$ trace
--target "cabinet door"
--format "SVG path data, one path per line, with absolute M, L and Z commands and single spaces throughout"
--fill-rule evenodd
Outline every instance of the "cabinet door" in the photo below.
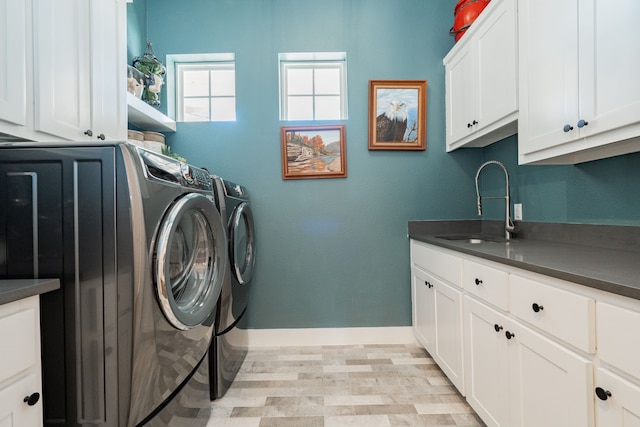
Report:
M 513 321 L 508 331 L 514 335 L 509 341 L 510 351 L 510 390 L 512 402 L 512 425 L 536 427 L 545 426 L 580 427 L 592 427 L 594 423 L 593 372 L 592 362 L 581 357 L 548 339 Z
M 435 351 L 432 355 L 440 367 L 450 380 L 463 395 L 465 394 L 464 387 L 463 353 L 462 306 L 462 293 L 441 281 L 433 279 L 433 288 L 435 300 L 435 308 L 436 342 Z
M 433 278 L 421 270 L 414 267 L 412 270 L 413 326 L 415 337 L 426 350 L 432 354 L 435 350 L 435 302 L 433 286 Z
M 36 374 L 32 374 L 21 379 L 0 390 L 0 424 L 4 427 L 37 427 L 43 425 L 42 408 L 42 396 L 34 405 L 30 406 L 24 401 L 25 397 L 30 396 L 35 392 L 40 393 L 40 377 Z
M 469 135 L 475 130 L 473 122 L 478 120 L 475 116 L 476 102 L 476 85 L 474 79 L 475 75 L 474 70 L 472 49 L 467 44 L 466 48 L 459 52 L 450 62 L 446 64 L 446 109 L 447 133 L 446 137 L 448 150 L 451 144 Z
M 519 27 L 520 112 L 519 117 L 519 154 L 523 155 L 571 141 L 577 137 L 576 123 L 578 119 L 578 0 L 520 0 L 518 5 Z M 564 125 L 575 127 L 572 131 L 563 132 Z
M 580 137 L 588 136 L 640 122 L 640 80 L 637 75 L 640 68 L 640 56 L 637 52 L 640 45 L 640 27 L 637 22 L 640 15 L 640 3 L 636 0 L 590 0 L 581 2 L 579 19 L 581 36 L 580 61 L 580 115 L 576 118 L 584 120 L 589 124 L 580 129 Z
M 0 119 L 19 125 L 26 125 L 26 110 L 27 106 L 26 93 L 26 0 L 0 0 Z
M 465 296 L 464 301 L 465 369 L 465 384 L 467 401 L 488 426 L 510 426 L 508 355 L 508 341 L 504 334 L 508 320 L 504 315 L 473 299 Z
M 106 140 L 125 140 L 127 126 L 125 78 L 127 74 L 126 65 L 126 5 L 123 0 L 104 0 L 96 2 L 89 2 L 91 25 L 91 126 L 94 139 L 102 135 Z
M 640 427 L 640 387 L 621 378 L 604 369 L 598 369 L 596 386 L 601 388 L 605 392 L 611 394 L 604 401 L 598 396 L 596 400 L 597 425 L 609 427 Z
M 33 0 L 34 24 L 34 68 L 35 130 L 71 140 L 84 140 L 91 139 L 83 133 L 90 128 L 90 35 L 89 1 L 83 0 Z
M 483 129 L 518 110 L 517 85 L 517 38 L 515 8 L 516 0 L 503 0 L 494 7 L 485 10 L 488 14 L 482 22 L 481 30 L 473 35 L 478 40 L 474 47 L 477 55 L 477 111 L 475 117 L 477 129 Z

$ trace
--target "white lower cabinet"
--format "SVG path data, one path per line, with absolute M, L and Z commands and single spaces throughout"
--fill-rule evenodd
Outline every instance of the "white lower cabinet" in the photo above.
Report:
M 611 427 L 640 427 L 640 386 L 630 382 L 612 373 L 606 369 L 598 369 L 596 375 L 596 405 L 597 425 Z
M 468 402 L 488 426 L 510 426 L 510 419 L 508 355 L 509 344 L 504 334 L 508 319 L 505 315 L 465 295 L 464 300 L 464 315 L 465 369 L 467 393 L 466 397 Z
M 422 346 L 429 351 L 435 348 L 435 294 L 433 291 L 433 285 L 428 274 L 418 268 L 413 267 L 412 270 L 412 306 L 413 328 L 415 337 Z
M 0 306 L 0 342 L 2 346 L 0 353 L 0 427 L 37 427 L 43 425 L 40 351 L 39 296 L 34 296 Z
M 436 338 L 435 354 L 431 354 L 440 367 L 450 380 L 463 395 L 465 394 L 463 364 L 462 303 L 462 292 L 459 291 L 441 281 L 435 279 L 433 289 L 435 296 Z
M 538 426 L 581 427 L 640 426 L 640 335 L 634 332 L 640 330 L 640 301 L 596 290 L 583 286 L 412 240 L 411 249 L 413 315 L 414 333 L 419 343 L 423 345 L 485 423 L 489 426 Z
M 593 382 L 593 365 L 591 361 L 576 354 L 553 341 L 523 326 L 517 322 L 511 322 L 506 333 L 511 335 L 509 342 L 509 351 L 510 393 L 512 413 L 511 425 L 537 427 L 541 426 L 576 427 L 589 427 L 594 425 L 592 388 Z
M 543 426 L 582 427 L 593 426 L 593 401 L 591 394 L 593 371 L 591 362 L 482 303 L 467 296 L 464 303 L 465 328 L 466 382 L 468 402 L 488 426 Z
M 640 333 L 640 301 L 631 301 L 621 297 L 618 301 L 607 303 L 598 302 L 596 306 L 597 318 L 597 339 L 600 367 L 597 371 L 594 391 L 596 406 L 597 426 L 626 427 L 640 427 Z
M 416 338 L 430 354 L 457 389 L 464 395 L 464 382 L 462 346 L 462 293 L 421 269 L 414 266 L 412 270 L 413 292 L 413 327 Z
M 42 426 L 42 413 L 41 404 L 35 404 L 39 407 L 29 406 L 24 400 L 31 396 L 34 390 L 39 389 L 40 377 L 35 375 L 30 375 L 15 382 L 4 388 L 0 388 L 0 425 L 3 427 L 31 427 Z

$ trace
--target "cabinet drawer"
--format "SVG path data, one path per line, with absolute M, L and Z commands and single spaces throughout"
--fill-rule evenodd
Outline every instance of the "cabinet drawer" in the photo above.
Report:
M 640 332 L 640 312 L 633 311 L 609 304 L 598 302 L 597 307 L 597 331 L 598 353 L 601 360 L 635 377 L 640 379 Z
M 463 265 L 463 287 L 468 293 L 477 297 L 503 310 L 507 311 L 509 302 L 508 291 L 508 273 L 495 269 L 491 267 L 468 260 L 464 260 Z
M 461 288 L 461 278 L 462 260 L 457 257 L 432 248 L 425 244 L 415 241 L 411 241 L 411 259 L 413 264 L 440 277 L 448 282 Z
M 511 275 L 509 282 L 510 297 L 509 301 L 511 313 L 526 322 L 586 352 L 595 353 L 595 300 L 515 275 Z
M 0 306 L 0 341 L 3 349 L 0 353 L 0 383 L 15 375 L 25 371 L 39 361 L 39 314 L 38 297 L 32 297 L 28 300 L 17 301 Z

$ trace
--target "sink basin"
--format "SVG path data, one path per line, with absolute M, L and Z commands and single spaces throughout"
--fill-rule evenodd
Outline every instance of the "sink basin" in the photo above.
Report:
M 505 243 L 509 241 L 501 236 L 492 235 L 476 234 L 451 234 L 453 235 L 448 235 L 434 236 L 437 238 L 447 240 L 473 244 L 478 244 L 490 242 L 491 243 Z

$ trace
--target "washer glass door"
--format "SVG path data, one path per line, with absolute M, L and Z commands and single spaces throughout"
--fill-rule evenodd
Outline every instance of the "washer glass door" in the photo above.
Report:
M 221 289 L 227 257 L 225 247 L 226 237 L 222 221 L 212 200 L 201 194 L 189 193 L 175 202 L 165 217 L 161 226 L 156 245 L 155 273 L 156 277 L 156 290 L 161 307 L 165 316 L 174 327 L 185 330 L 203 323 L 213 312 Z
M 255 236 L 254 221 L 251 209 L 249 203 L 243 202 L 233 212 L 230 222 L 229 236 L 231 248 L 230 247 L 231 267 L 232 271 L 239 284 L 244 284 L 249 282 L 253 273 L 255 261 Z

